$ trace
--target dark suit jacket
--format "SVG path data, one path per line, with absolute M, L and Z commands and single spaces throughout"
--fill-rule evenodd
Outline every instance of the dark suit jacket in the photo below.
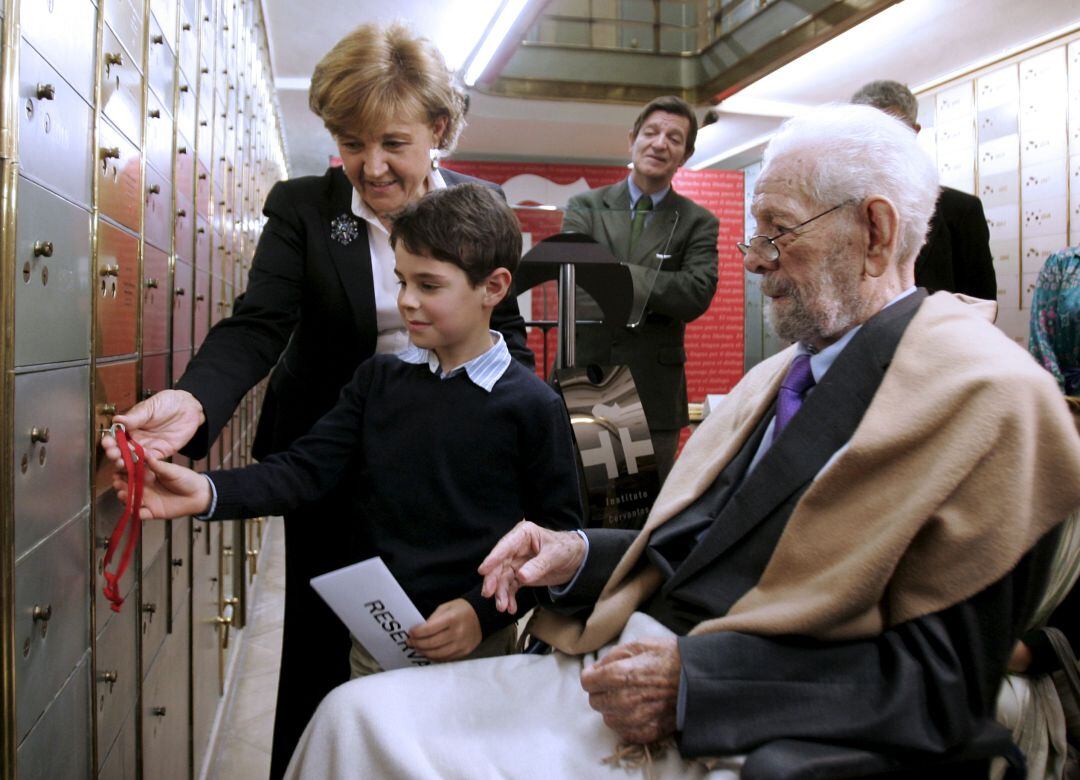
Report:
M 678 741 L 684 757 L 744 753 L 776 740 L 803 740 L 879 751 L 900 764 L 962 746 L 993 713 L 994 700 L 1012 644 L 1033 608 L 1041 579 L 1032 561 L 1053 548 L 1041 545 L 1010 574 L 974 597 L 944 611 L 898 625 L 871 639 L 830 643 L 797 636 L 768 637 L 726 632 L 679 637 L 686 716 Z M 652 534 L 647 555 L 666 577 L 657 597 L 642 607 L 680 634 L 704 618 L 722 615 L 758 581 L 795 505 L 834 452 L 849 440 L 888 368 L 897 343 L 923 297 L 921 292 L 893 305 L 866 322 L 753 471 L 742 476 L 766 428 L 766 418 L 709 490 Z M 593 602 L 633 537 L 634 532 L 588 529 L 589 556 L 573 590 L 555 606 L 559 611 L 580 609 Z
M 630 227 L 630 198 L 627 180 L 576 196 L 570 200 L 563 230 L 586 233 L 607 246 L 615 257 L 630 264 L 636 298 L 644 298 L 648 284 L 644 264 L 658 253 L 667 253 L 648 298 L 643 322 L 633 329 L 621 328 L 612 331 L 593 326 L 578 326 L 576 364 L 612 364 L 629 365 L 651 430 L 675 430 L 688 424 L 684 341 L 685 325 L 707 311 L 716 289 L 718 220 L 712 213 L 672 190 L 656 207 L 631 256 L 627 257 Z
M 377 331 L 372 272 L 366 224 L 361 221 L 359 235 L 346 246 L 330 237 L 332 220 L 351 213 L 352 188 L 341 169 L 334 167 L 321 176 L 308 176 L 277 183 L 268 196 L 263 212 L 268 219 L 257 246 L 245 294 L 236 300 L 235 314 L 214 326 L 176 386 L 192 393 L 202 403 L 207 420 L 182 453 L 196 459 L 203 456 L 244 395 L 269 372 L 271 376 L 252 451 L 258 457 L 284 449 L 334 405 L 341 387 L 351 378 L 358 365 L 374 353 Z M 524 322 L 512 297 L 496 308 L 491 327 L 503 332 L 512 355 L 531 368 L 534 359 L 525 344 Z M 448 186 L 477 179 L 443 169 L 442 174 Z
M 915 271 L 916 284 L 932 291 L 942 290 L 961 293 L 986 300 L 997 300 L 996 276 L 989 247 L 989 232 L 981 201 L 975 196 L 947 187 L 942 187 L 935 212 L 932 218 L 926 242 L 916 260 Z

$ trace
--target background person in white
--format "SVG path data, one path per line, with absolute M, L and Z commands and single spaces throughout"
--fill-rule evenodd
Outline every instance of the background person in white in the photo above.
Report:
M 654 763 L 656 777 L 699 777 L 706 772 L 692 757 L 747 753 L 744 776 L 791 777 L 809 762 L 827 776 L 857 776 L 907 768 L 922 777 L 986 777 L 986 763 L 973 739 L 1000 733 L 993 720 L 994 699 L 1013 644 L 1029 618 L 1057 525 L 1080 500 L 1080 440 L 1054 380 L 990 323 L 995 304 L 913 289 L 913 265 L 937 197 L 937 173 L 903 123 L 865 106 L 835 106 L 790 120 L 771 141 L 753 198 L 758 234 L 744 246 L 747 269 L 760 274 L 776 329 L 797 344 L 752 369 L 689 439 L 640 534 L 610 528 L 553 534 L 523 522 L 497 545 L 480 570 L 499 607 L 508 608 L 521 584 L 553 587 L 553 609 L 541 610 L 530 628 L 559 652 L 395 673 L 338 688 L 322 702 L 290 763 L 291 777 L 407 776 L 412 777 L 624 777 L 624 770 L 602 763 L 620 741 L 647 743 L 673 738 L 677 746 Z M 813 389 L 802 388 L 801 408 L 781 427 L 776 409 L 795 366 L 808 367 Z M 596 664 L 596 650 L 616 643 Z M 936 766 L 960 756 L 963 765 Z

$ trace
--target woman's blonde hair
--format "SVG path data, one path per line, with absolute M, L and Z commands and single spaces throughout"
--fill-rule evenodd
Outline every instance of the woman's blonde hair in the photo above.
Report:
M 428 39 L 416 36 L 403 25 L 396 23 L 386 27 L 373 24 L 362 25 L 345 36 L 323 58 L 314 69 L 309 94 L 309 106 L 334 136 L 376 130 L 393 121 L 414 121 L 417 116 L 430 125 L 445 116 L 446 126 L 438 148 L 450 152 L 464 126 L 464 94 L 453 84 L 452 75 L 439 51 Z

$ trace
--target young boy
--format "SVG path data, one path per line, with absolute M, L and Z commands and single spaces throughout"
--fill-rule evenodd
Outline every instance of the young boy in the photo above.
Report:
M 477 568 L 494 544 L 523 517 L 558 530 L 579 527 L 582 514 L 569 418 L 558 394 L 526 368 L 511 359 L 500 333 L 488 329 L 492 310 L 508 293 L 521 251 L 520 229 L 512 211 L 489 188 L 468 184 L 430 193 L 396 217 L 390 239 L 395 252 L 399 310 L 410 334 L 411 346 L 399 355 L 377 355 L 360 365 L 333 408 L 287 450 L 246 468 L 199 474 L 179 465 L 148 459 L 154 478 L 144 488 L 142 518 L 167 518 L 191 514 L 203 519 L 228 519 L 286 512 L 301 503 L 316 500 L 346 478 L 355 481 L 359 518 L 372 555 L 380 555 L 427 620 L 410 633 L 410 644 L 434 662 L 509 653 L 516 636 L 513 617 L 496 610 L 493 600 L 483 598 Z M 355 676 L 381 670 L 355 640 L 351 660 Z M 114 484 L 124 499 L 126 477 L 118 473 Z

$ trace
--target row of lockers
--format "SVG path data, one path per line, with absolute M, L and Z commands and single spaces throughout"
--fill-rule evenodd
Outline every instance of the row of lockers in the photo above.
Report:
M 998 284 L 999 323 L 1016 341 L 1026 344 L 1030 303 L 1039 271 L 1049 254 L 1080 242 L 1080 40 L 1075 35 L 972 75 L 951 82 L 920 96 L 919 116 L 924 128 L 919 139 L 937 163 L 942 183 L 978 195 L 984 204 Z
M 3 167 L 3 330 L 9 349 L 3 359 L 5 458 L 11 465 L 0 527 L 0 639 L 4 644 L 0 777 L 198 777 L 209 759 L 213 723 L 259 556 L 262 521 L 207 524 L 185 519 L 146 524 L 136 560 L 119 586 L 126 603 L 114 613 L 102 593 L 103 554 L 123 509 L 111 489 L 111 464 L 101 462 L 96 440 L 115 415 L 177 379 L 213 324 L 227 314 L 243 288 L 261 222 L 259 208 L 271 184 L 285 175 L 283 145 L 270 91 L 271 79 L 259 4 L 251 0 L 7 0 L 2 4 L 3 54 L 0 163 Z M 262 390 L 254 388 L 200 468 L 246 463 Z

